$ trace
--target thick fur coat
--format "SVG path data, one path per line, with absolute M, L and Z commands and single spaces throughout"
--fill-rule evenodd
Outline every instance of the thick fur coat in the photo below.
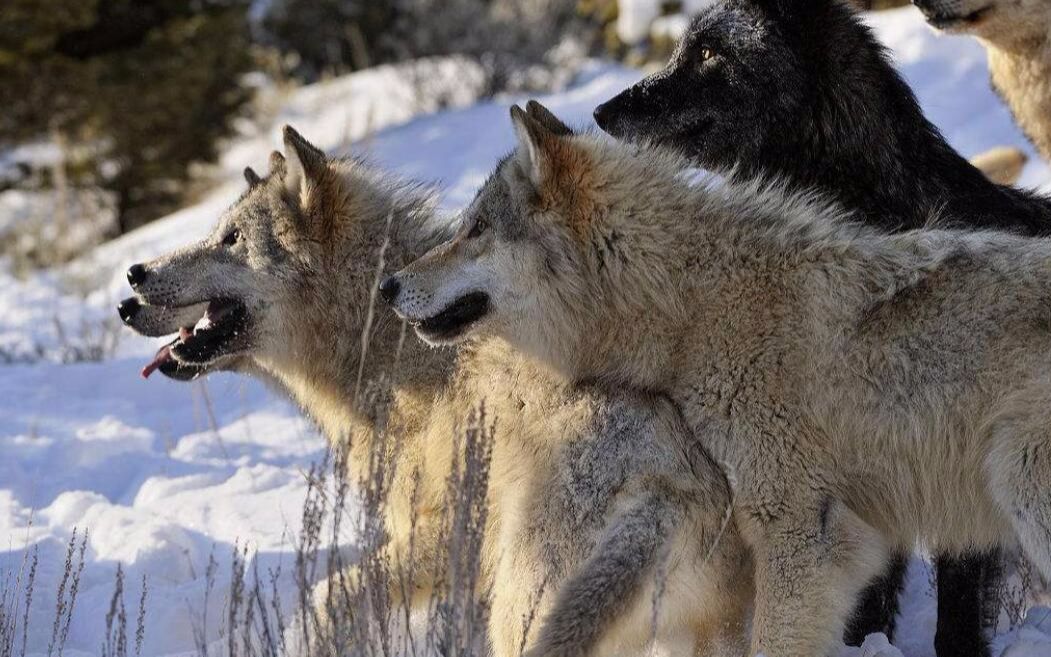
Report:
M 519 143 L 468 208 L 458 235 L 397 275 L 401 289 L 394 306 L 431 342 L 452 342 L 467 336 L 496 336 L 576 380 L 666 394 L 681 408 L 690 429 L 725 468 L 733 486 L 735 519 L 756 561 L 756 604 L 751 651 L 773 657 L 825 656 L 843 632 L 844 621 L 868 575 L 877 572 L 887 552 L 921 543 L 950 554 L 1019 545 L 1046 578 L 1051 576 L 1051 452 L 1048 435 L 1051 370 L 1051 242 L 1001 234 L 930 230 L 887 235 L 848 221 L 838 207 L 816 196 L 795 196 L 778 183 L 733 183 L 718 187 L 691 186 L 680 174 L 688 162 L 667 152 L 618 144 L 589 135 L 558 135 L 516 108 L 512 112 Z M 429 333 L 427 319 L 466 295 L 486 295 L 488 310 L 454 333 Z
M 914 94 L 892 65 L 887 53 L 852 9 L 837 0 L 733 0 L 715 5 L 696 18 L 667 66 L 595 109 L 598 125 L 615 136 L 629 140 L 655 142 L 679 150 L 704 167 L 736 170 L 745 178 L 758 175 L 778 177 L 793 191 L 820 190 L 856 213 L 855 219 L 883 229 L 898 231 L 924 227 L 937 215 L 944 225 L 982 229 L 992 228 L 1033 235 L 1051 235 L 1051 205 L 1046 198 L 990 182 L 952 148 L 923 114 Z M 982 626 L 995 625 L 999 612 L 995 554 L 984 559 L 937 558 L 940 611 L 936 644 L 940 657 L 972 657 L 986 652 Z M 897 576 L 879 580 L 847 638 L 856 642 L 870 631 L 893 629 L 896 592 L 902 581 L 904 557 L 895 558 Z M 1007 1 L 993 4 L 981 20 L 1007 22 L 1007 16 L 1029 14 L 1028 26 L 1042 31 L 1046 43 L 1049 18 L 1038 20 L 1036 6 L 1049 7 L 1043 0 L 1013 4 Z M 1048 96 L 1049 76 L 1014 85 L 1016 96 Z M 955 8 L 989 3 L 978 0 L 918 0 L 916 4 Z M 1014 158 L 1014 173 L 999 166 L 990 172 L 1015 177 L 1024 158 Z M 1051 107 L 1044 106 L 1039 122 L 1051 125 Z

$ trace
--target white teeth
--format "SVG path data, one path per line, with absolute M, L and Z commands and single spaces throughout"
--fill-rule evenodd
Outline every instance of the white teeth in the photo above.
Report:
M 194 325 L 193 333 L 195 334 L 199 331 L 211 329 L 212 325 L 212 321 L 210 317 L 206 314 Z

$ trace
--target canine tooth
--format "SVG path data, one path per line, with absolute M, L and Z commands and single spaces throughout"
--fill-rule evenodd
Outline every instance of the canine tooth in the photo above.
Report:
M 206 314 L 196 323 L 193 329 L 194 334 L 201 330 L 206 330 L 212 327 L 212 321 L 210 317 Z

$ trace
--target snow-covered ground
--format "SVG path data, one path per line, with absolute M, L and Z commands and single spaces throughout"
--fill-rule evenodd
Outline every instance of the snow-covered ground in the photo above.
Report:
M 0 268 L 0 351 L 28 358 L 42 350 L 44 361 L 0 366 L 0 591 L 4 572 L 17 572 L 28 549 L 39 548 L 37 583 L 30 615 L 29 652 L 46 652 L 66 545 L 75 527 L 90 532 L 78 601 L 66 651 L 99 654 L 115 569 L 121 563 L 127 572 L 126 603 L 133 617 L 142 576 L 148 577 L 148 617 L 143 655 L 176 654 L 194 649 L 191 608 L 199 609 L 204 596 L 206 564 L 212 551 L 223 564 L 236 544 L 250 546 L 264 571 L 280 563 L 288 569 L 306 487 L 303 471 L 323 453 L 323 441 L 296 409 L 251 380 L 222 374 L 190 385 L 172 383 L 159 376 L 144 382 L 137 373 L 157 345 L 124 333 L 111 357 L 95 363 L 61 364 L 55 360 L 63 343 L 55 324 L 78 341 L 76 327 L 114 316 L 114 303 L 129 294 L 122 274 L 128 265 L 200 237 L 241 190 L 239 168 L 249 164 L 264 171 L 268 151 L 279 145 L 279 124 L 289 122 L 320 146 L 333 151 L 349 148 L 408 176 L 442 183 L 447 208 L 462 207 L 512 141 L 506 100 L 411 119 L 410 100 L 394 76 L 368 72 L 296 91 L 287 101 L 270 131 L 232 144 L 221 164 L 228 179 L 198 204 L 95 250 L 67 268 L 20 282 Z M 998 145 L 1026 146 L 1005 108 L 989 89 L 982 48 L 966 38 L 938 38 L 929 31 L 912 8 L 872 16 L 879 34 L 891 47 L 927 111 L 955 146 L 969 156 Z M 579 125 L 589 125 L 592 108 L 638 78 L 638 73 L 597 62 L 586 69 L 567 91 L 540 99 L 555 112 Z M 932 656 L 933 601 L 924 564 L 915 561 L 904 604 L 899 646 L 907 657 Z M 1028 626 L 997 639 L 997 650 L 1016 645 L 1005 657 L 1051 655 L 1051 622 L 1046 611 L 1033 614 Z M 1034 155 L 1021 184 L 1049 187 L 1051 170 Z M 851 656 L 895 655 L 896 651 L 878 653 L 880 638 L 873 637 L 867 649 Z M 228 568 L 219 567 L 217 589 L 225 590 Z M 210 639 L 216 638 L 218 623 L 209 624 Z

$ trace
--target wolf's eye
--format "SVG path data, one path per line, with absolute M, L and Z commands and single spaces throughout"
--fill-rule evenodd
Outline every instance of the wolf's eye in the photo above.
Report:
M 701 48 L 700 53 L 700 57 L 702 62 L 707 62 L 711 60 L 715 57 L 716 53 L 712 48 L 706 46 Z
M 223 239 L 222 242 L 223 246 L 229 247 L 235 244 L 240 241 L 242 236 L 240 230 L 235 228 L 228 233 Z
M 475 222 L 468 234 L 468 238 L 474 238 L 480 236 L 484 231 L 488 229 L 489 225 L 485 220 L 480 219 Z

